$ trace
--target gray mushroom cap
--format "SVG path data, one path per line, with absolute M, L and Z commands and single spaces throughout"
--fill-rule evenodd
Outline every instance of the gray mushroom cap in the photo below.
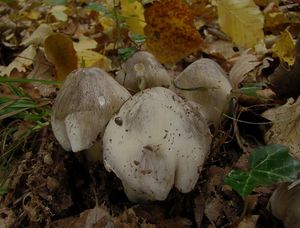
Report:
M 211 137 L 208 127 L 202 116 L 192 108 L 171 90 L 159 87 L 156 87 L 139 92 L 125 102 L 118 113 L 110 120 L 106 128 L 103 138 L 103 158 L 105 167 L 109 171 L 113 171 L 121 180 L 128 198 L 132 201 L 155 200 L 164 200 L 173 186 L 185 193 L 191 191 L 194 187 L 198 179 L 200 171 L 206 157 L 209 152 Z
M 291 184 L 291 183 L 281 183 L 273 193 L 271 197 L 270 196 L 269 204 L 268 206 L 274 216 L 283 221 L 285 227 L 288 228 L 300 227 L 300 206 L 299 208 L 300 202 L 300 180 L 298 179 Z
M 51 123 L 54 134 L 56 138 L 65 150 L 76 152 L 90 148 L 95 142 L 98 136 L 102 134 L 107 123 L 113 115 L 130 96 L 129 92 L 113 79 L 110 75 L 98 68 L 84 68 L 72 72 L 68 76 L 57 96 L 52 109 Z
M 214 61 L 210 59 L 206 58 L 201 59 L 196 61 L 189 65 L 183 72 L 178 75 L 174 81 L 174 86 L 173 90 L 180 96 L 187 100 L 192 101 L 200 105 L 200 108 L 206 118 L 208 123 L 212 124 L 216 127 L 218 127 L 219 123 L 222 119 L 222 114 L 227 111 L 230 107 L 230 101 L 229 96 L 231 92 L 232 88 L 231 84 L 227 78 L 226 74 L 220 66 Z
M 131 91 L 136 92 L 148 88 L 160 86 L 161 87 L 169 87 L 171 83 L 171 79 L 167 71 L 156 59 L 151 53 L 145 51 L 141 51 L 136 53 L 125 62 L 122 65 L 122 69 L 117 73 L 116 80 L 126 88 Z

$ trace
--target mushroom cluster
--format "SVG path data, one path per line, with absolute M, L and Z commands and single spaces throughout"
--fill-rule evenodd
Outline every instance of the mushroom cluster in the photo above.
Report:
M 55 101 L 51 120 L 53 133 L 65 150 L 79 151 L 89 149 L 98 142 L 95 158 L 103 157 L 104 166 L 108 171 L 112 171 L 121 179 L 125 192 L 132 202 L 148 200 L 164 200 L 174 185 L 182 193 L 187 193 L 193 189 L 198 179 L 201 169 L 210 150 L 211 136 L 209 124 L 217 125 L 221 120 L 223 111 L 228 110 L 229 104 L 227 100 L 231 87 L 222 69 L 213 60 L 203 59 L 192 64 L 175 79 L 172 87 L 172 81 L 167 71 L 149 52 L 138 52 L 125 62 L 116 79 L 98 68 L 84 68 L 73 72 L 68 76 Z M 195 86 L 202 89 L 192 91 Z M 132 97 L 128 90 L 135 93 Z

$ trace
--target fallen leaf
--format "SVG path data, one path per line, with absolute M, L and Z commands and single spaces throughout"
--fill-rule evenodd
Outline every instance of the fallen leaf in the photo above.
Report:
M 230 59 L 237 55 L 239 55 L 239 52 L 236 52 L 233 50 L 234 46 L 231 42 L 226 41 L 222 40 L 217 40 L 213 42 L 209 42 L 203 41 L 205 42 L 204 46 L 202 50 L 207 53 L 215 56 L 220 57 L 228 61 Z
M 300 94 L 300 89 L 299 91 L 300 85 L 299 73 L 300 69 L 300 36 L 298 36 L 298 39 L 296 45 L 296 52 L 294 65 L 288 69 L 287 68 L 284 64 L 280 64 L 275 70 L 274 73 L 269 76 L 270 88 L 275 92 L 277 96 L 285 98 L 294 97 L 298 97 Z
M 284 12 L 279 9 L 281 8 L 275 7 L 273 9 L 269 11 L 264 14 L 265 18 L 265 21 L 264 30 L 273 32 L 279 29 L 280 30 L 282 30 L 282 27 L 288 25 L 299 25 L 300 23 L 300 15 L 299 11 L 293 12 L 295 11 L 290 11 Z
M 95 49 L 97 46 L 97 42 L 93 39 L 89 37 L 84 35 L 80 35 L 77 42 L 73 42 L 74 48 L 77 52 L 90 49 L 91 51 L 91 49 Z
M 8 66 L 0 68 L 0 76 L 10 76 L 12 71 L 15 69 L 19 72 L 26 72 L 27 69 L 26 68 L 31 65 L 33 64 L 33 60 L 36 54 L 36 48 L 32 45 L 30 45 L 15 58 Z
M 70 217 L 56 221 L 51 223 L 51 227 L 66 228 L 64 227 L 81 228 L 86 228 L 101 227 L 106 228 L 113 227 L 113 223 L 111 217 L 108 212 L 107 208 L 103 206 L 99 206 L 101 207 L 96 207 L 92 209 L 86 210 L 85 211 L 81 213 L 79 217 L 78 216 Z
M 76 53 L 74 49 L 72 40 L 66 35 L 57 33 L 58 34 L 54 34 L 47 37 L 44 44 L 46 57 L 50 62 L 54 64 L 57 71 L 57 80 L 62 81 L 63 81 L 68 74 L 72 71 L 77 68 L 77 62 L 78 62 Z
M 218 0 L 217 4 L 218 14 L 218 21 L 222 31 L 232 38 L 232 40 L 236 45 L 247 48 L 251 48 L 257 43 L 264 38 L 263 28 L 264 24 L 264 18 L 261 12 L 258 7 L 253 0 Z
M 28 79 L 50 80 L 54 80 L 55 79 L 53 75 L 53 68 L 52 64 L 49 63 L 46 58 L 43 51 L 40 49 L 38 49 L 37 53 L 34 60 L 33 66 L 33 70 L 27 76 Z M 56 89 L 53 85 L 49 85 L 40 83 L 30 83 L 35 87 L 33 88 L 38 90 L 40 95 L 46 97 L 55 92 L 57 90 Z
M 28 38 L 24 39 L 21 43 L 21 45 L 27 46 L 31 44 L 33 44 L 37 46 L 44 43 L 44 41 L 49 35 L 53 34 L 53 31 L 51 26 L 47 24 L 41 24 Z
M 59 21 L 65 22 L 66 21 L 67 21 L 68 16 L 65 12 L 67 9 L 67 7 L 63 5 L 56 5 L 55 7 L 54 5 L 50 11 L 53 16 Z
M 143 6 L 139 1 L 135 0 L 120 0 L 121 6 L 121 15 L 124 17 L 126 24 L 131 32 L 139 34 L 144 35 L 145 20 L 144 15 L 144 10 Z
M 300 161 L 300 143 L 299 139 L 300 135 L 300 98 L 294 103 L 294 99 L 290 98 L 285 105 L 270 109 L 266 111 L 262 114 L 263 117 L 273 122 L 273 126 L 267 131 L 265 135 L 265 139 L 266 143 L 273 143 L 286 145 L 290 149 L 289 153 L 295 158 Z
M 105 56 L 94 51 L 90 50 L 84 50 L 77 52 L 78 60 L 78 68 L 83 62 L 85 67 L 98 67 L 106 71 L 112 70 L 111 69 L 111 60 L 109 59 Z
M 201 38 L 193 23 L 194 15 L 192 11 L 180 0 L 163 0 L 158 2 L 154 2 L 150 7 L 145 10 L 145 15 L 146 25 L 144 30 L 147 37 L 146 43 L 148 50 L 156 56 L 161 63 L 171 64 L 175 63 L 195 51 L 199 49 L 202 42 Z
M 294 64 L 295 60 L 295 43 L 293 38 L 287 28 L 285 31 L 281 33 L 280 37 L 272 47 L 272 50 L 276 57 L 277 55 L 281 61 L 286 63 L 290 66 L 292 66 Z
M 229 73 L 229 78 L 232 85 L 234 89 L 235 89 L 239 88 L 239 84 L 244 80 L 247 74 L 248 73 L 253 70 L 255 69 L 255 67 L 262 63 L 260 62 L 254 54 L 247 53 L 250 51 L 248 50 L 244 51 L 234 64 Z
M 237 228 L 256 228 L 256 224 L 259 217 L 259 215 L 252 215 L 250 216 L 244 217 L 242 221 L 238 224 Z

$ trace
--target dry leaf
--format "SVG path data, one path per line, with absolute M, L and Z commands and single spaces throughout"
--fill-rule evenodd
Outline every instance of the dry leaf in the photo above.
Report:
M 281 61 L 286 63 L 290 66 L 292 66 L 294 64 L 295 60 L 295 43 L 293 38 L 289 31 L 286 29 L 285 31 L 281 33 L 280 37 L 277 41 L 272 47 L 272 50 L 275 55 L 279 57 Z
M 143 6 L 139 1 L 135 0 L 122 0 L 120 1 L 121 5 L 121 14 L 124 18 L 129 30 L 134 33 L 144 35 L 145 20 L 144 15 L 144 10 Z
M 294 103 L 294 99 L 290 98 L 285 105 L 270 109 L 266 111 L 262 114 L 263 117 L 273 122 L 273 126 L 266 132 L 265 137 L 265 141 L 269 144 L 273 143 L 278 144 L 282 144 L 288 146 L 290 150 L 290 154 L 298 160 L 300 161 L 300 140 L 299 142 L 300 134 L 300 98 Z
M 6 67 L 1 67 L 0 70 L 0 76 L 10 76 L 12 71 L 15 69 L 19 72 L 26 72 L 26 68 L 31 65 L 33 64 L 33 60 L 36 54 L 36 50 L 34 46 L 32 45 L 30 45 L 21 53 Z
M 44 44 L 45 48 L 45 53 L 47 58 L 50 62 L 54 64 L 57 71 L 57 80 L 62 81 L 63 81 L 68 74 L 72 71 L 77 68 L 77 58 L 76 53 L 74 49 L 72 40 L 67 36 L 63 34 L 55 34 L 47 37 Z
M 236 52 L 233 50 L 234 46 L 231 42 L 226 41 L 222 40 L 217 40 L 213 42 L 206 42 L 204 45 L 203 51 L 211 55 L 212 55 L 223 58 L 224 59 L 228 61 L 230 59 L 237 55 L 239 55 L 239 52 Z
M 111 217 L 108 212 L 108 209 L 103 206 L 99 206 L 101 207 L 96 207 L 92 209 L 86 210 L 80 214 L 80 216 L 69 217 L 64 219 L 58 220 L 52 223 L 50 227 L 66 228 L 64 227 L 81 228 L 87 228 L 100 227 L 107 228 L 114 227 L 113 224 Z
M 21 45 L 28 46 L 28 45 L 33 44 L 37 46 L 44 43 L 45 38 L 54 33 L 51 26 L 47 24 L 41 24 L 31 35 L 31 36 L 22 41 Z
M 82 35 L 80 35 L 77 42 L 73 42 L 74 48 L 77 52 L 90 49 L 95 49 L 97 46 L 97 42 L 93 39 L 89 37 Z
M 38 49 L 38 50 L 33 63 L 34 68 L 27 77 L 29 79 L 52 80 L 54 80 L 52 65 L 48 62 L 44 54 L 45 53 L 40 50 L 42 49 Z M 33 87 L 38 90 L 41 96 L 47 97 L 48 96 L 56 91 L 56 89 L 53 85 L 49 85 L 40 83 L 32 83 Z
M 107 57 L 96 52 L 91 50 L 84 50 L 77 52 L 78 60 L 78 68 L 83 62 L 85 67 L 97 67 L 101 68 L 106 71 L 112 70 L 111 69 L 111 60 L 107 58 Z
M 67 9 L 67 7 L 63 5 L 56 5 L 58 6 L 53 6 L 51 10 L 50 11 L 53 16 L 59 21 L 65 22 L 66 20 L 67 22 L 68 17 L 66 13 L 65 12 Z
M 155 3 L 145 10 L 145 17 L 147 25 L 146 25 L 144 30 L 147 37 L 147 49 L 157 57 L 160 62 L 170 64 L 175 63 L 200 48 L 202 40 L 193 23 L 194 15 L 192 11 L 180 0 L 163 0 Z
M 258 220 L 259 216 L 260 215 L 253 215 L 245 217 L 244 217 L 242 221 L 238 224 L 237 228 L 256 228 L 256 224 Z
M 232 85 L 235 89 L 239 88 L 239 84 L 243 81 L 246 76 L 246 74 L 253 70 L 257 66 L 262 63 L 259 61 L 255 55 L 251 54 L 248 53 L 249 50 L 244 51 L 242 54 L 235 63 L 231 69 L 229 73 L 229 78 Z
M 253 47 L 257 43 L 264 38 L 263 28 L 264 22 L 264 18 L 261 12 L 258 7 L 253 0 L 218 0 L 217 10 L 218 9 L 219 24 L 223 32 L 230 36 L 235 44 L 242 47 L 249 48 Z

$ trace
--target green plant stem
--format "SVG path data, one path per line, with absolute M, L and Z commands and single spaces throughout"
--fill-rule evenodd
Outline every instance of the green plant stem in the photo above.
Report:
M 247 212 L 248 207 L 249 203 L 247 195 L 246 197 L 243 197 L 244 202 L 242 214 L 241 214 L 240 218 L 242 221 L 245 216 Z

